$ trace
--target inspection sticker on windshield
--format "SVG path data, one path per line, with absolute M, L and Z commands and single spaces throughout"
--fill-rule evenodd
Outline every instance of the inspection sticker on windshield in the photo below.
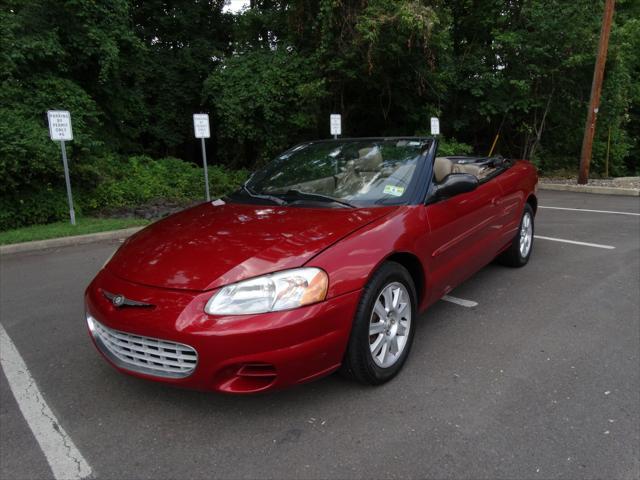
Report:
M 405 188 L 403 187 L 391 185 L 386 185 L 383 190 L 384 194 L 387 194 L 395 196 L 402 196 L 405 190 Z

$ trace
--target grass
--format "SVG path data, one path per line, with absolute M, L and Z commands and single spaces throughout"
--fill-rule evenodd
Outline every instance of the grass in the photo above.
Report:
M 144 219 L 130 218 L 120 218 L 116 219 L 102 218 L 81 217 L 76 219 L 76 225 L 72 226 L 69 222 L 59 222 L 43 225 L 37 225 L 11 230 L 0 232 L 0 245 L 12 244 L 16 243 L 70 236 L 87 234 L 145 225 L 150 222 Z

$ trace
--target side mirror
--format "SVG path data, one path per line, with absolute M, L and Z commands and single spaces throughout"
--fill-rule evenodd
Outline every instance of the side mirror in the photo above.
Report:
M 479 183 L 476 176 L 466 173 L 453 173 L 444 178 L 443 182 L 437 186 L 433 197 L 435 200 L 439 200 L 475 190 Z

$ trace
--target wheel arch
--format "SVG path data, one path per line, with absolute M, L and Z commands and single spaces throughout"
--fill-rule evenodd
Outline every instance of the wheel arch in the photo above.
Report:
M 534 215 L 534 217 L 537 213 L 538 203 L 537 197 L 533 194 L 530 194 L 526 201 L 526 203 L 530 205 L 533 211 Z
M 406 252 L 394 252 L 387 256 L 382 263 L 391 261 L 399 264 L 406 268 L 411 276 L 415 286 L 417 297 L 417 308 L 421 305 L 425 297 L 426 291 L 426 279 L 423 266 L 418 257 L 412 253 Z

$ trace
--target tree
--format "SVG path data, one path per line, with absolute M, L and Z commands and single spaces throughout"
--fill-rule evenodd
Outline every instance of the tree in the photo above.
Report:
M 343 113 L 344 135 L 411 134 L 426 127 L 430 116 L 439 111 L 448 73 L 447 30 L 440 25 L 442 15 L 448 22 L 447 11 L 436 12 L 436 2 L 377 0 L 368 1 L 265 1 L 252 2 L 251 8 L 235 18 L 233 51 L 215 70 L 205 85 L 205 95 L 215 111 L 219 130 L 222 154 L 233 149 L 233 163 L 247 165 L 255 159 L 263 160 L 298 139 L 323 137 L 328 135 L 328 117 L 331 112 Z
M 73 169 L 80 168 L 93 156 L 102 153 L 107 143 L 116 143 L 122 131 L 119 127 L 123 121 L 110 122 L 115 128 L 105 128 L 105 114 L 110 106 L 119 104 L 127 74 L 121 67 L 119 52 L 137 47 L 136 39 L 128 28 L 128 4 L 123 1 L 110 2 L 106 5 L 91 3 L 73 4 L 42 0 L 30 2 L 10 1 L 8 7 L 2 11 L 0 18 L 4 35 L 0 71 L 2 112 L 6 120 L 0 128 L 0 175 L 7 179 L 0 188 L 0 193 L 7 194 L 56 181 L 60 174 L 61 168 L 55 145 L 48 139 L 44 115 L 47 109 L 64 109 L 72 111 L 75 137 L 70 149 L 70 157 Z
M 137 84 L 142 90 L 142 101 L 141 110 L 146 113 L 143 123 L 127 126 L 138 131 L 134 140 L 147 153 L 157 156 L 171 155 L 185 157 L 196 156 L 192 149 L 197 147 L 193 140 L 192 114 L 203 110 L 202 93 L 203 82 L 228 50 L 231 22 L 230 16 L 221 14 L 224 0 L 140 0 L 132 2 L 131 11 L 135 35 L 144 46 L 145 54 L 138 64 L 131 67 L 139 74 Z

